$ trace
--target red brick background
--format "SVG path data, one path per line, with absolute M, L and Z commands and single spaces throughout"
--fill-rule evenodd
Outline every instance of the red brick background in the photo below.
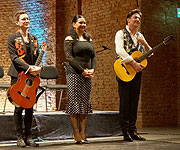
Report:
M 13 16 L 16 11 L 22 9 L 26 11 L 31 19 L 31 21 L 30 32 L 37 36 L 40 44 L 42 40 L 46 41 L 48 44 L 48 48 L 43 58 L 43 64 L 46 65 L 56 65 L 56 39 L 55 32 L 56 19 L 55 15 L 56 9 L 55 0 L 45 0 L 41 1 L 33 0 L 29 1 L 25 0 L 8 0 L 6 1 L 0 1 L 0 33 L 1 31 L 0 38 L 0 65 L 4 68 L 5 72 L 5 76 L 1 79 L 0 78 L 0 82 L 6 83 L 10 83 L 10 79 L 7 75 L 8 68 L 11 63 L 11 62 L 7 48 L 7 40 L 8 34 L 10 34 L 17 31 L 17 28 L 14 21 L 13 20 Z M 48 99 L 49 109 L 50 109 L 54 110 L 56 106 L 55 103 L 55 93 L 49 93 Z M 3 106 L 5 99 L 6 92 L 5 92 L 1 90 L 0 93 L 1 97 L 0 102 L 1 103 L 0 108 L 3 109 Z M 45 102 L 43 97 L 42 99 L 38 101 L 38 105 L 42 111 L 45 109 Z M 11 111 L 14 107 L 11 103 L 7 103 L 6 109 Z
M 35 3 L 38 3 L 38 8 L 36 13 L 45 13 L 42 19 L 45 21 L 40 24 L 46 28 L 46 36 L 45 40 L 49 43 L 49 49 L 44 62 L 45 64 L 54 65 L 58 67 L 60 75 L 57 83 L 62 84 L 66 84 L 64 69 L 62 65 L 64 61 L 64 56 L 63 43 L 64 39 L 68 34 L 68 30 L 72 19 L 76 14 L 81 13 L 87 19 L 87 31 L 92 35 L 96 51 L 101 50 L 103 44 L 112 50 L 96 54 L 98 62 L 96 73 L 93 81 L 92 98 L 92 104 L 94 109 L 97 110 L 118 111 L 119 107 L 119 99 L 117 89 L 117 83 L 115 79 L 115 74 L 113 70 L 113 63 L 116 56 L 114 42 L 115 33 L 119 30 L 125 28 L 125 18 L 127 13 L 131 10 L 135 8 L 141 9 L 143 14 L 141 30 L 144 35 L 151 46 L 153 47 L 160 43 L 166 36 L 171 35 L 176 36 L 176 41 L 172 42 L 166 46 L 159 49 L 154 56 L 148 59 L 148 67 L 143 71 L 142 84 L 138 114 L 138 126 L 178 126 L 180 123 L 180 94 L 179 90 L 180 80 L 180 66 L 179 37 L 179 19 L 176 17 L 177 13 L 176 8 L 180 6 L 180 1 L 164 0 L 153 0 L 149 1 L 145 0 L 63 0 L 34 0 Z M 7 35 L 12 32 L 14 32 L 15 25 L 12 24 L 12 14 L 18 9 L 23 8 L 28 11 L 31 6 L 26 0 L 8 0 L 4 2 L 0 1 L 0 25 L 1 23 L 0 30 L 0 54 L 0 62 L 5 70 L 5 77 L 0 80 L 2 82 L 9 82 L 9 78 L 6 74 L 10 63 L 9 55 L 7 51 Z M 61 105 L 61 110 L 65 109 L 67 98 L 64 98 Z
M 178 39 L 174 42 L 172 42 L 166 46 L 161 48 L 149 61 L 149 66 L 144 72 L 143 77 L 142 92 L 141 96 L 142 120 L 144 126 L 152 126 L 157 125 L 155 126 L 166 125 L 178 125 L 178 112 L 179 108 L 178 101 L 178 92 L 179 94 L 178 85 L 178 80 L 177 76 L 179 72 L 179 69 L 177 65 L 179 58 L 178 54 L 179 48 L 177 44 L 179 40 Z M 149 42 L 153 46 L 157 45 L 158 43 L 162 41 L 165 36 L 172 35 L 178 37 L 177 30 L 178 32 L 179 21 L 177 17 L 176 18 L 177 14 L 176 10 L 178 6 L 178 1 L 166 1 L 162 0 L 156 1 L 154 0 L 149 3 L 142 1 L 142 11 L 144 12 L 143 21 L 142 31 L 144 31 L 146 37 Z

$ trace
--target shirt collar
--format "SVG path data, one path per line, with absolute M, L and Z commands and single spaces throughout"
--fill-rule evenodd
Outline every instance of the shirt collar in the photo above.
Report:
M 130 30 L 128 25 L 126 25 L 126 28 L 128 32 L 129 32 L 132 37 L 133 35 Z M 136 37 L 137 35 L 138 32 L 139 34 L 138 30 L 134 36 Z
M 131 32 L 128 25 L 126 25 L 127 32 L 128 31 L 131 35 Z

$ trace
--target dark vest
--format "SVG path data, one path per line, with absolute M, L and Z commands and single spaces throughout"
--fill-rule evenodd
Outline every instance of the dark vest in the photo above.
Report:
M 134 51 L 142 51 L 140 52 L 144 53 L 143 46 L 142 45 L 138 43 L 139 44 L 135 45 L 131 37 L 129 31 L 128 33 L 127 29 L 123 29 L 124 41 L 124 49 L 125 49 L 127 53 L 131 55 Z

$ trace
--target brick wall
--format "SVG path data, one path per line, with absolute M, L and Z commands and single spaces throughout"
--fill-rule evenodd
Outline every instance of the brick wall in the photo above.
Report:
M 31 25 L 30 32 L 37 36 L 40 43 L 44 40 L 48 43 L 48 49 L 45 54 L 45 57 L 43 57 L 43 64 L 46 65 L 56 65 L 55 57 L 56 51 L 56 46 L 55 48 L 56 43 L 55 24 L 56 23 L 55 18 L 56 20 L 55 13 L 55 0 L 42 0 L 44 1 L 33 0 L 29 1 L 25 0 L 9 0 L 5 1 L 0 1 L 0 25 L 1 23 L 0 30 L 1 34 L 0 35 L 0 48 L 1 46 L 0 53 L 0 65 L 4 68 L 5 72 L 5 76 L 1 79 L 0 78 L 0 82 L 6 83 L 10 83 L 10 79 L 7 75 L 8 68 L 11 63 L 11 62 L 7 48 L 7 40 L 8 34 L 15 32 L 16 32 L 17 29 L 15 24 L 13 20 L 13 15 L 17 10 L 22 9 L 26 11 L 31 19 Z M 48 107 L 50 110 L 55 109 L 55 101 L 56 101 L 55 97 L 55 93 L 49 93 L 50 97 L 48 97 Z M 45 106 L 44 100 L 43 96 L 38 102 L 38 110 L 44 110 Z M 0 108 L 2 111 L 6 93 L 5 91 L 1 91 L 0 96 L 1 96 L 0 103 L 1 103 Z M 14 106 L 8 102 L 6 108 L 8 110 L 13 110 Z M 44 82 L 46 81 L 42 81 L 42 83 Z
M 0 25 L 1 23 L 0 30 L 1 34 L 0 35 L 0 48 L 1 46 L 0 53 L 0 63 L 2 67 L 3 67 L 5 72 L 5 76 L 1 79 L 0 80 L 1 83 L 9 83 L 9 78 L 6 74 L 7 74 L 7 70 L 11 61 L 10 62 L 9 55 L 7 49 L 7 38 L 9 33 L 13 32 L 15 26 L 16 25 L 12 24 L 12 14 L 13 10 L 15 12 L 17 7 L 15 3 L 13 6 L 13 2 L 15 2 L 15 1 L 0 1 L 0 5 L 1 7 L 0 12 L 0 16 L 2 16 L 0 20 Z M 3 90 L 0 91 L 1 93 L 0 95 L 1 97 L 0 101 L 1 105 L 1 110 L 3 109 L 3 105 L 6 97 L 6 92 Z M 9 109 L 13 108 L 13 106 L 11 105 L 9 105 Z M 17 3 L 17 0 L 16 2 Z M 10 10 L 12 11 L 9 11 Z
M 176 64 L 177 62 L 177 76 L 176 74 L 177 80 L 177 102 L 178 114 L 177 112 L 178 120 L 178 125 L 180 125 L 180 68 L 179 70 L 180 66 L 180 58 L 179 60 L 180 56 L 180 45 L 178 41 L 180 41 L 180 35 L 179 37 L 180 33 L 180 26 L 179 21 L 180 17 L 178 20 L 176 31 L 177 30 L 176 34 L 177 33 L 176 47 L 177 45 L 177 59 L 178 57 Z M 180 8 L 180 1 L 178 0 L 178 4 L 177 7 Z
M 178 55 L 178 46 L 177 48 L 178 39 L 176 42 L 172 42 L 166 46 L 159 49 L 152 58 L 149 58 L 148 68 L 144 70 L 143 75 L 142 83 L 141 100 L 142 122 L 142 126 L 166 126 L 177 125 L 178 117 L 178 95 L 177 97 L 178 91 L 178 77 L 177 79 L 178 71 L 177 65 Z M 157 0 L 152 0 L 151 2 L 143 1 L 141 5 L 143 14 L 142 26 L 141 30 L 143 31 L 146 38 L 152 47 L 153 47 L 162 41 L 166 36 L 170 35 L 177 36 L 178 20 L 176 16 L 176 9 L 178 5 L 177 1 L 163 0 L 155 1 Z
M 137 1 L 121 1 L 117 0 L 109 1 L 101 1 L 91 0 L 87 1 L 84 0 L 80 1 L 67 1 L 63 2 L 57 1 L 56 10 L 57 11 L 56 16 L 58 16 L 56 28 L 57 30 L 56 34 L 57 38 L 57 55 L 56 60 L 58 68 L 62 72 L 62 76 L 57 83 L 65 83 L 64 77 L 64 70 L 60 64 L 64 61 L 63 52 L 63 41 L 68 32 L 68 28 L 74 15 L 78 12 L 82 12 L 88 22 L 87 31 L 92 34 L 96 50 L 101 50 L 101 46 L 104 45 L 112 49 L 109 54 L 107 51 L 97 55 L 98 60 L 98 64 L 95 77 L 93 82 L 92 99 L 93 108 L 99 110 L 118 110 L 119 104 L 119 100 L 117 92 L 117 85 L 112 67 L 116 55 L 114 49 L 114 37 L 117 30 L 124 28 L 125 24 L 125 15 L 132 9 L 137 8 Z M 150 58 L 148 68 L 144 71 L 142 81 L 142 86 L 139 109 L 138 112 L 138 126 L 159 126 L 176 125 L 178 120 L 179 105 L 178 78 L 173 78 L 178 76 L 178 68 L 175 64 L 178 59 L 178 48 L 177 43 L 172 43 L 165 48 L 162 48 L 156 53 L 154 57 Z M 164 37 L 170 34 L 176 35 L 176 31 L 178 26 L 178 20 L 173 18 L 177 15 L 175 10 L 178 4 L 177 2 L 165 1 L 154 1 L 154 3 L 143 1 L 139 1 L 139 8 L 141 8 L 143 13 L 142 24 L 142 31 L 152 47 L 161 42 Z M 62 104 L 62 109 L 65 109 L 66 100 Z M 82 2 L 82 4 L 78 5 L 77 3 Z M 77 7 L 82 5 L 81 9 Z M 168 57 L 172 55 L 172 59 Z M 154 90 L 148 90 L 150 89 L 156 89 Z
M 66 84 L 65 72 L 64 68 L 62 64 L 65 60 L 64 53 L 64 48 L 63 46 L 65 37 L 68 36 L 69 32 L 69 28 L 73 17 L 78 14 L 78 5 L 77 1 L 73 0 L 69 0 L 63 1 L 56 0 L 56 38 L 56 65 L 59 71 L 60 76 L 59 77 L 57 81 L 57 84 Z M 61 104 L 61 110 L 63 110 L 66 108 L 67 100 L 67 95 L 66 90 L 63 95 L 64 98 L 62 99 Z M 57 91 L 57 97 L 56 106 L 59 107 L 58 105 L 59 101 L 59 94 Z
M 92 105 L 95 110 L 107 110 L 118 111 L 119 107 L 119 101 L 117 85 L 115 78 L 115 74 L 113 70 L 113 64 L 116 56 L 114 42 L 115 33 L 119 30 L 125 28 L 125 18 L 127 13 L 134 8 L 140 8 L 143 14 L 141 30 L 149 43 L 153 47 L 162 41 L 164 37 L 171 34 L 177 37 L 176 42 L 172 42 L 165 47 L 160 48 L 154 56 L 148 59 L 148 66 L 143 72 L 142 85 L 139 108 L 138 111 L 138 127 L 145 126 L 167 126 L 180 124 L 180 93 L 179 87 L 180 83 L 179 70 L 179 59 L 180 55 L 179 50 L 179 21 L 176 17 L 176 8 L 180 5 L 180 1 L 162 0 L 157 1 L 155 0 L 148 1 L 142 0 L 137 1 L 135 0 L 87 0 L 67 0 L 63 1 L 57 0 L 34 0 L 34 4 L 25 0 L 9 0 L 5 1 L 0 1 L 0 13 L 1 17 L 0 22 L 0 32 L 3 34 L 0 34 L 0 54 L 0 62 L 5 70 L 5 76 L 0 81 L 4 83 L 9 83 L 9 77 L 7 76 L 7 72 L 10 62 L 9 55 L 7 51 L 7 35 L 15 31 L 15 26 L 12 22 L 12 14 L 20 8 L 29 11 L 30 15 L 35 19 L 41 17 L 39 30 L 44 29 L 44 39 L 38 36 L 38 39 L 47 41 L 49 46 L 43 61 L 45 65 L 55 65 L 58 67 L 60 75 L 57 81 L 60 84 L 65 84 L 66 80 L 64 70 L 62 63 L 65 60 L 63 46 L 64 38 L 68 35 L 68 31 L 72 18 L 77 14 L 82 12 L 82 15 L 87 19 L 87 31 L 92 35 L 96 51 L 101 50 L 103 44 L 112 50 L 96 54 L 98 62 L 96 73 L 93 80 L 92 97 Z M 49 100 L 48 105 L 50 110 L 54 109 L 59 104 L 55 104 L 55 95 L 50 92 L 48 95 Z M 67 99 L 67 93 L 64 94 L 65 99 L 62 99 L 61 110 L 65 110 Z M 6 92 L 0 90 L 0 104 L 3 104 Z M 44 97 L 42 97 L 39 104 L 43 110 L 44 106 Z M 36 4 L 38 9 L 30 9 Z M 8 109 L 13 109 L 12 105 L 8 104 Z M 58 103 L 58 99 L 59 93 L 56 94 L 57 98 L 56 102 Z M 33 15 L 37 13 L 41 13 L 41 15 L 35 16 Z M 36 24 L 30 24 L 35 27 L 36 27 Z M 32 30 L 36 36 L 36 31 Z
M 85 17 L 88 23 L 87 30 L 91 33 L 94 40 L 95 47 L 96 51 L 100 50 L 102 45 L 108 46 L 111 50 L 106 52 L 98 53 L 97 56 L 98 63 L 96 73 L 93 82 L 92 96 L 92 100 L 93 108 L 99 110 L 104 110 L 119 111 L 119 100 L 117 82 L 115 78 L 115 74 L 113 68 L 113 64 L 116 58 L 115 47 L 114 41 L 116 32 L 121 29 L 125 27 L 126 14 L 131 10 L 137 8 L 137 4 L 135 0 L 134 1 L 130 0 L 123 1 L 115 0 L 108 1 L 98 0 L 91 0 L 87 1 L 83 0 L 82 3 L 82 13 Z M 142 116 L 141 109 L 139 109 L 138 114 L 138 119 L 137 124 L 139 127 L 142 126 Z
M 162 0 L 158 1 L 144 1 L 128 0 L 124 1 L 114 0 L 110 1 L 92 0 L 86 1 L 82 0 L 82 13 L 88 22 L 88 26 L 87 30 L 92 34 L 96 50 L 100 49 L 102 44 L 111 48 L 110 54 L 104 53 L 97 55 L 98 60 L 98 64 L 93 84 L 92 98 L 92 102 L 95 109 L 106 110 L 118 110 L 119 100 L 117 93 L 117 84 L 115 80 L 115 76 L 113 70 L 113 63 L 116 55 L 114 49 L 114 37 L 117 30 L 124 28 L 126 14 L 132 9 L 139 8 L 143 11 L 142 25 L 141 30 L 152 47 L 160 43 L 167 35 L 171 34 L 175 36 L 177 35 L 178 20 L 176 17 L 176 9 L 178 5 L 178 2 L 166 1 Z M 144 70 L 143 74 L 139 108 L 138 113 L 138 126 L 162 126 L 177 125 L 179 105 L 178 96 L 178 80 L 176 77 L 178 74 L 177 62 L 178 58 L 177 54 L 178 50 L 176 42 L 171 42 L 171 45 L 162 48 L 151 58 L 149 60 L 148 68 Z
M 87 29 L 92 35 L 94 42 L 96 51 L 100 50 L 103 48 L 100 46 L 104 45 L 110 48 L 111 50 L 106 52 L 106 51 L 97 54 L 97 59 L 98 63 L 97 68 L 93 82 L 92 96 L 92 100 L 93 108 L 98 110 L 119 110 L 119 100 L 117 88 L 117 83 L 115 79 L 115 74 L 113 70 L 113 63 L 116 57 L 114 41 L 116 32 L 121 29 L 125 27 L 125 18 L 128 11 L 136 7 L 135 1 L 128 0 L 126 1 L 113 0 L 109 1 L 99 0 L 87 0 L 89 1 L 82 0 L 82 13 L 86 19 L 88 24 Z

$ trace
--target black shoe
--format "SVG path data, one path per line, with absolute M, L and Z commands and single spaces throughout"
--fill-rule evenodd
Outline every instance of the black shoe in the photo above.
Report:
M 22 137 L 18 137 L 17 142 L 17 146 L 20 147 L 26 147 L 26 145 L 23 138 Z
M 87 140 L 82 140 L 82 144 L 89 144 L 89 141 Z
M 80 141 L 75 141 L 75 144 L 82 144 L 82 142 Z
M 137 132 L 133 132 L 131 133 L 130 134 L 130 135 L 133 140 L 145 141 L 147 140 L 139 135 L 138 134 Z
M 25 139 L 25 143 L 27 146 L 38 147 L 40 145 L 36 143 L 35 143 L 31 137 L 29 136 Z
M 81 139 L 80 141 L 76 141 L 73 133 L 73 136 L 75 144 L 82 144 L 82 143 Z
M 75 144 L 82 144 L 82 141 L 77 141 L 74 139 Z
M 133 139 L 131 137 L 128 133 L 124 133 L 124 135 L 123 133 L 124 141 L 133 142 Z

